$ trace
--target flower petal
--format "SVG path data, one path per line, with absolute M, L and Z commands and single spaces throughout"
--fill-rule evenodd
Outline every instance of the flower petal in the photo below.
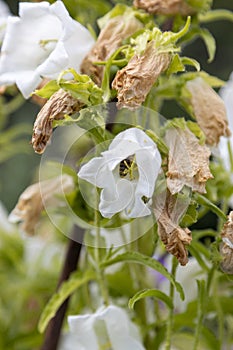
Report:
M 126 208 L 132 201 L 134 197 L 135 185 L 134 183 L 129 181 L 125 179 L 119 179 L 116 184 L 116 195 L 114 198 L 108 191 L 108 189 L 104 188 L 101 193 L 99 208 L 100 211 L 102 215 L 103 216 L 107 218 L 111 218 L 114 214 L 120 212 Z

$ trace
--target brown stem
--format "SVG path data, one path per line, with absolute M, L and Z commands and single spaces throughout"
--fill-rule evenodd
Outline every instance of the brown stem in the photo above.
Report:
M 72 237 L 75 240 L 69 239 L 67 250 L 63 267 L 59 280 L 57 290 L 62 283 L 62 282 L 68 279 L 71 273 L 76 270 L 80 255 L 82 244 L 83 237 L 84 233 L 82 229 L 77 226 L 74 226 Z M 57 311 L 56 315 L 50 321 L 45 334 L 44 342 L 40 350 L 56 350 L 58 344 L 62 326 L 65 315 L 69 302 L 69 298 L 67 298 L 60 307 Z

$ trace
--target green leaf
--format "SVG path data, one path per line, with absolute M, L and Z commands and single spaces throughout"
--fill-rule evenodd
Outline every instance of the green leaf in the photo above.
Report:
M 233 12 L 225 9 L 217 9 L 215 10 L 211 10 L 204 14 L 200 14 L 198 17 L 199 21 L 203 23 L 206 23 L 219 20 L 228 20 L 233 22 Z
M 163 140 L 158 136 L 156 134 L 153 130 L 147 130 L 145 131 L 148 136 L 155 142 L 158 147 L 159 151 L 163 154 L 167 156 L 169 151 L 167 146 Z
M 38 326 L 39 332 L 43 333 L 48 324 L 50 320 L 50 319 L 54 317 L 57 311 L 64 301 L 77 289 L 91 280 L 95 279 L 95 273 L 92 271 L 86 271 L 84 275 L 79 272 L 74 272 L 71 276 L 68 281 L 63 282 L 63 283 L 59 289 L 52 297 L 49 301 L 44 310 L 40 318 Z
M 216 46 L 216 42 L 214 38 L 210 32 L 206 29 L 200 29 L 199 33 L 200 37 L 204 40 L 208 53 L 209 58 L 208 59 L 209 64 L 211 62 L 212 62 L 215 56 Z
M 173 303 L 171 298 L 164 293 L 159 290 L 155 289 L 145 289 L 143 290 L 138 292 L 130 299 L 128 304 L 129 308 L 133 309 L 134 308 L 134 304 L 141 299 L 147 297 L 154 297 L 162 301 L 171 309 L 173 309 Z
M 187 57 L 181 57 L 181 63 L 182 65 L 186 65 L 193 66 L 199 73 L 200 69 L 200 65 L 199 62 L 194 59 Z
M 197 210 L 198 206 L 196 202 L 192 200 L 187 210 L 180 223 L 180 226 L 183 227 L 188 227 L 197 222 L 198 216 L 198 212 Z
M 158 261 L 150 257 L 144 255 L 137 252 L 125 252 L 125 253 L 117 255 L 115 258 L 111 259 L 105 261 L 101 264 L 103 268 L 114 264 L 120 262 L 127 262 L 138 263 L 151 268 L 157 271 L 167 278 L 174 286 L 179 293 L 182 300 L 184 300 L 184 294 L 182 286 L 176 281 L 175 280 L 173 275 L 169 273 L 167 269 Z
M 224 212 L 209 200 L 209 199 L 198 193 L 195 193 L 194 196 L 195 200 L 201 205 L 202 205 L 206 207 L 218 216 L 226 221 L 227 220 L 227 216 L 223 213 Z
M 187 120 L 186 124 L 189 129 L 200 141 L 199 143 L 202 145 L 206 144 L 205 143 L 205 139 L 206 139 L 205 135 L 202 130 L 196 122 L 188 121 Z
M 61 73 L 57 80 L 57 84 L 64 90 L 69 92 L 73 97 L 78 99 L 88 106 L 101 104 L 103 101 L 103 93 L 102 89 L 97 86 L 88 75 L 83 74 L 79 74 L 72 68 L 66 70 Z M 63 77 L 68 74 L 73 74 L 73 80 L 64 80 Z
M 52 80 L 50 81 L 40 89 L 35 90 L 33 93 L 34 94 L 40 97 L 48 99 L 57 91 L 58 91 L 60 87 L 59 86 L 56 80 Z
M 179 72 L 181 72 L 185 71 L 185 68 L 183 63 L 182 60 L 178 54 L 175 54 L 173 57 L 168 69 L 167 69 L 166 73 L 169 75 Z

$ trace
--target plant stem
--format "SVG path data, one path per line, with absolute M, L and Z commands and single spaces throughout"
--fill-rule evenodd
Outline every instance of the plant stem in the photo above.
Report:
M 72 237 L 76 240 L 69 239 L 66 256 L 64 261 L 63 268 L 59 280 L 57 290 L 63 282 L 69 279 L 71 273 L 76 270 L 80 255 L 84 233 L 82 229 L 75 225 L 74 227 Z M 62 326 L 65 315 L 69 302 L 69 298 L 67 298 L 58 310 L 54 318 L 50 321 L 45 334 L 44 342 L 40 350 L 56 350 L 59 340 Z
M 101 238 L 100 231 L 99 212 L 96 208 L 95 212 L 95 225 L 96 229 L 95 246 L 95 260 L 96 264 L 95 269 L 96 267 L 97 276 L 100 288 L 101 294 L 103 298 L 103 301 L 105 305 L 109 305 L 109 299 L 108 292 L 105 279 L 104 277 L 104 273 L 102 268 L 100 268 L 101 259 L 100 252 L 101 247 L 100 249 Z M 98 207 L 99 197 L 97 192 L 96 199 L 96 207 L 97 209 Z
M 166 336 L 165 345 L 165 350 L 170 350 L 171 346 L 172 329 L 173 325 L 173 315 L 174 309 L 169 309 L 169 316 L 167 322 Z M 176 269 L 178 264 L 177 260 L 173 256 L 172 263 L 172 270 L 171 272 L 175 279 L 176 272 Z M 172 301 L 174 301 L 174 287 L 172 283 L 170 283 L 170 294 L 169 294 Z

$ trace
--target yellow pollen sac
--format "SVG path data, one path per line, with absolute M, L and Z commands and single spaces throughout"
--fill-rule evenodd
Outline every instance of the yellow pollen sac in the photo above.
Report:
M 119 174 L 121 178 L 123 178 L 129 175 L 129 180 L 131 181 L 135 179 L 134 173 L 137 168 L 137 166 L 135 160 L 135 155 L 132 155 L 128 157 L 120 162 L 119 167 Z

